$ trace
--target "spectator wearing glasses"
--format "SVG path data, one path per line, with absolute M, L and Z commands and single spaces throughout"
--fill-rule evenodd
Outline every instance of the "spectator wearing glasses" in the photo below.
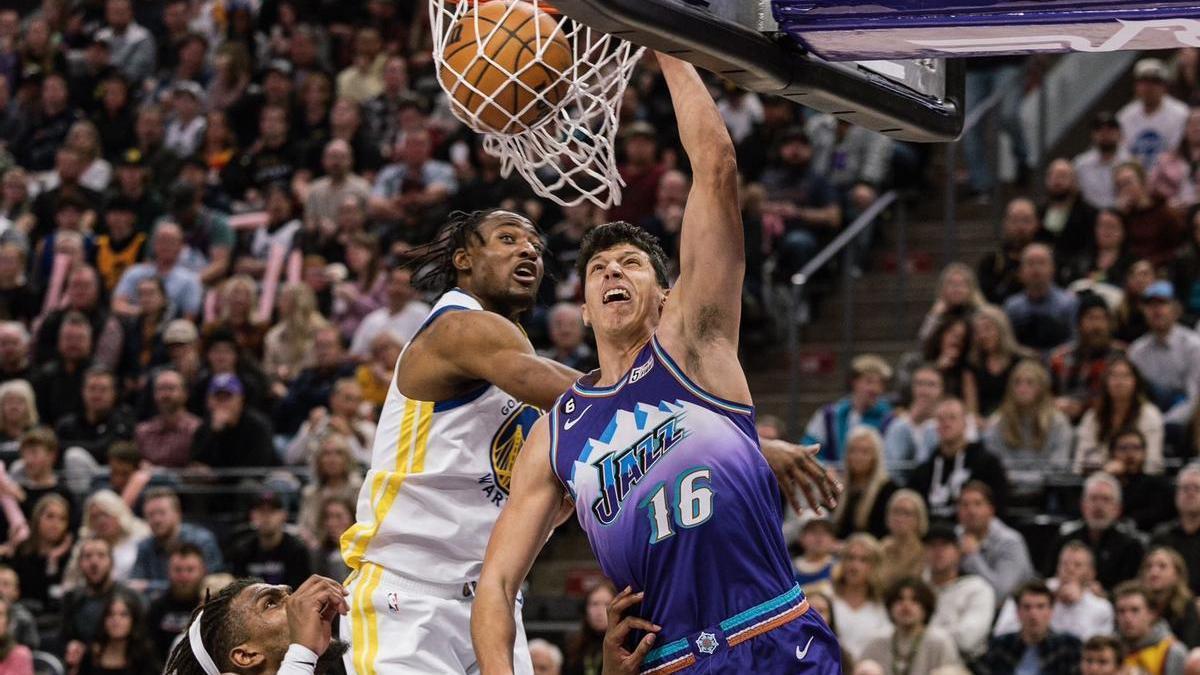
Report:
M 1155 547 L 1168 547 L 1179 552 L 1188 561 L 1189 585 L 1194 594 L 1200 593 L 1200 561 L 1200 540 L 1200 463 L 1193 462 L 1184 467 L 1177 476 L 1174 501 L 1178 516 L 1175 520 L 1162 524 L 1154 532 L 1150 544 Z

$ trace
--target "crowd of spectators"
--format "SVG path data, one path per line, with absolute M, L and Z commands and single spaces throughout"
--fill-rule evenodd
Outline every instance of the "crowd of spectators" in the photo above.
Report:
M 973 265 L 954 261 L 942 270 L 932 305 L 915 336 L 919 347 L 893 363 L 869 353 L 855 357 L 846 396 L 819 408 L 802 432 L 828 462 L 840 464 L 847 493 L 832 514 L 788 523 L 799 580 L 833 624 L 855 673 L 959 672 L 1183 675 L 1200 672 L 1200 373 L 1200 266 L 1199 114 L 1194 87 L 1195 50 L 1136 62 L 1133 99 L 1116 113 L 1098 112 L 1091 121 L 1091 146 L 1076 158 L 1049 158 L 1040 190 L 1021 184 L 1027 178 L 1021 141 L 1013 138 L 1019 168 L 1004 208 L 999 246 Z M 992 78 L 1008 64 L 984 63 L 967 76 Z M 761 419 L 765 434 L 782 434 L 781 420 Z
M 537 197 L 450 114 L 431 61 L 424 3 L 209 0 L 19 0 L 0 9 L 0 533 L 0 672 L 28 673 L 31 649 L 58 655 L 70 673 L 154 673 L 204 593 L 242 575 L 297 586 L 310 573 L 345 576 L 337 541 L 350 524 L 394 363 L 430 309 L 403 263 L 409 248 L 431 241 L 449 212 L 499 206 L 523 212 L 546 233 L 548 275 L 526 329 L 542 353 L 581 370 L 596 366 L 579 311 L 574 264 L 584 232 L 607 219 L 624 219 L 653 232 L 674 253 L 689 183 L 668 94 L 652 58 L 638 65 L 620 111 L 621 206 L 605 211 L 589 204 L 564 208 Z M 847 396 L 820 409 L 803 433 L 843 470 L 848 493 L 830 517 L 787 522 L 799 580 L 842 639 L 850 672 L 920 673 L 966 664 L 980 672 L 1117 673 L 1125 665 L 1156 675 L 1200 672 L 1200 658 L 1184 650 L 1200 646 L 1200 465 L 1186 464 L 1200 448 L 1200 263 L 1200 118 L 1194 49 L 1137 63 L 1135 100 L 1116 114 L 1096 114 L 1089 151 L 1045 164 L 1045 185 L 1005 205 L 1002 243 L 978 265 L 949 264 L 917 337 L 921 347 L 896 363 L 861 354 Z M 733 89 L 711 81 L 737 150 L 747 242 L 747 325 L 772 321 L 767 289 L 790 275 L 888 187 L 921 179 L 928 153 L 790 103 Z M 598 673 L 608 585 L 588 593 L 580 632 L 567 645 L 530 644 L 539 672 Z M 984 96 L 1019 69 L 1020 60 L 997 59 L 971 67 L 972 97 Z M 1018 515 L 1042 508 L 1068 517 L 1056 535 L 1034 541 Z M 1005 123 L 1018 155 L 1018 186 L 1032 173 L 1017 126 Z M 973 160 L 968 187 L 982 194 L 997 178 Z M 1076 474 L 1084 486 L 1066 500 L 1050 478 Z M 763 417 L 762 434 L 782 433 L 780 422 Z

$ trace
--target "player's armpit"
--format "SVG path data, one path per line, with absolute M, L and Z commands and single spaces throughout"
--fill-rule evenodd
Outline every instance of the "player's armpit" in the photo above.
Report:
M 555 400 L 582 374 L 552 360 L 538 356 L 526 336 L 517 325 L 497 314 L 489 312 L 453 312 L 437 320 L 432 346 L 449 371 L 462 379 L 489 382 L 522 401 L 546 409 L 551 408 Z
M 519 456 L 514 471 L 509 499 L 494 528 L 487 549 L 472 611 L 471 634 L 482 675 L 510 675 L 513 671 L 513 645 L 516 633 L 514 612 L 516 595 L 529 570 L 560 516 L 565 494 L 550 464 L 548 416 L 543 416 L 534 426 Z

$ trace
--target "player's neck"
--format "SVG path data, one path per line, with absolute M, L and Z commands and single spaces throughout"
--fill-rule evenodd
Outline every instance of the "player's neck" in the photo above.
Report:
M 507 318 L 514 323 L 519 323 L 520 314 L 524 311 L 523 308 L 515 307 L 494 301 L 481 294 L 475 292 L 466 284 L 459 283 L 458 290 L 470 296 L 476 300 L 484 310 L 498 314 Z
M 597 339 L 597 354 L 600 367 L 600 376 L 594 385 L 600 387 L 607 387 L 616 383 L 633 367 L 635 359 L 652 335 L 652 332 L 637 331 L 637 333 L 618 337 L 610 336 L 603 339 Z

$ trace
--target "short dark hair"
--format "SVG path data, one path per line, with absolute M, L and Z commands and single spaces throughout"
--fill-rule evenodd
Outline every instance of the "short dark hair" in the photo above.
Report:
M 1154 605 L 1151 601 L 1148 589 L 1139 581 L 1135 579 L 1131 579 L 1118 584 L 1112 591 L 1112 597 L 1114 605 L 1121 598 L 1136 595 L 1141 596 L 1151 610 L 1156 612 Z
M 579 256 L 576 265 L 581 286 L 586 287 L 587 266 L 591 258 L 599 252 L 624 244 L 629 244 L 643 251 L 650 259 L 659 285 L 666 289 L 669 285 L 666 266 L 667 257 L 657 237 L 634 225 L 623 221 L 618 221 L 598 226 L 587 232 L 582 239 Z
M 140 463 L 141 459 L 141 455 L 136 446 L 133 442 L 120 440 L 112 443 L 108 448 L 107 457 L 110 463 L 114 460 L 136 465 Z
M 960 491 L 960 496 L 967 492 L 974 492 L 982 496 L 987 503 L 994 508 L 995 506 L 994 492 L 989 485 L 980 480 L 971 480 L 964 484 Z
M 182 511 L 179 495 L 171 488 L 164 486 L 148 488 L 143 497 L 143 505 L 155 499 L 169 499 L 173 504 L 175 509 L 180 512 Z
M 928 583 L 918 577 L 909 576 L 902 578 L 887 589 L 884 598 L 884 603 L 890 612 L 892 607 L 900 598 L 903 590 L 910 590 L 918 603 L 922 606 L 924 613 L 923 623 L 927 626 L 936 609 L 937 599 L 935 593 Z
M 170 557 L 199 557 L 203 562 L 204 558 L 203 551 L 195 544 L 191 542 L 181 541 L 172 548 L 170 552 Z
M 84 373 L 84 382 L 97 377 L 106 377 L 113 381 L 114 385 L 116 384 L 116 375 L 111 369 L 103 365 L 93 365 L 86 369 Z
M 1036 595 L 1045 597 L 1053 604 L 1054 598 L 1054 594 L 1045 583 L 1045 582 L 1039 579 L 1031 579 L 1019 585 L 1013 593 L 1012 597 L 1015 603 L 1019 606 L 1022 598 L 1028 595 Z
M 1122 438 L 1128 436 L 1135 437 L 1140 443 L 1144 451 L 1147 447 L 1147 441 L 1145 435 L 1138 429 L 1134 427 L 1125 427 L 1113 434 L 1110 444 L 1110 452 L 1116 448 L 1117 441 Z
M 1086 640 L 1082 647 L 1082 652 L 1094 652 L 1111 651 L 1115 658 L 1116 664 L 1120 664 L 1125 660 L 1126 653 L 1123 642 L 1116 637 L 1111 635 L 1095 635 Z

